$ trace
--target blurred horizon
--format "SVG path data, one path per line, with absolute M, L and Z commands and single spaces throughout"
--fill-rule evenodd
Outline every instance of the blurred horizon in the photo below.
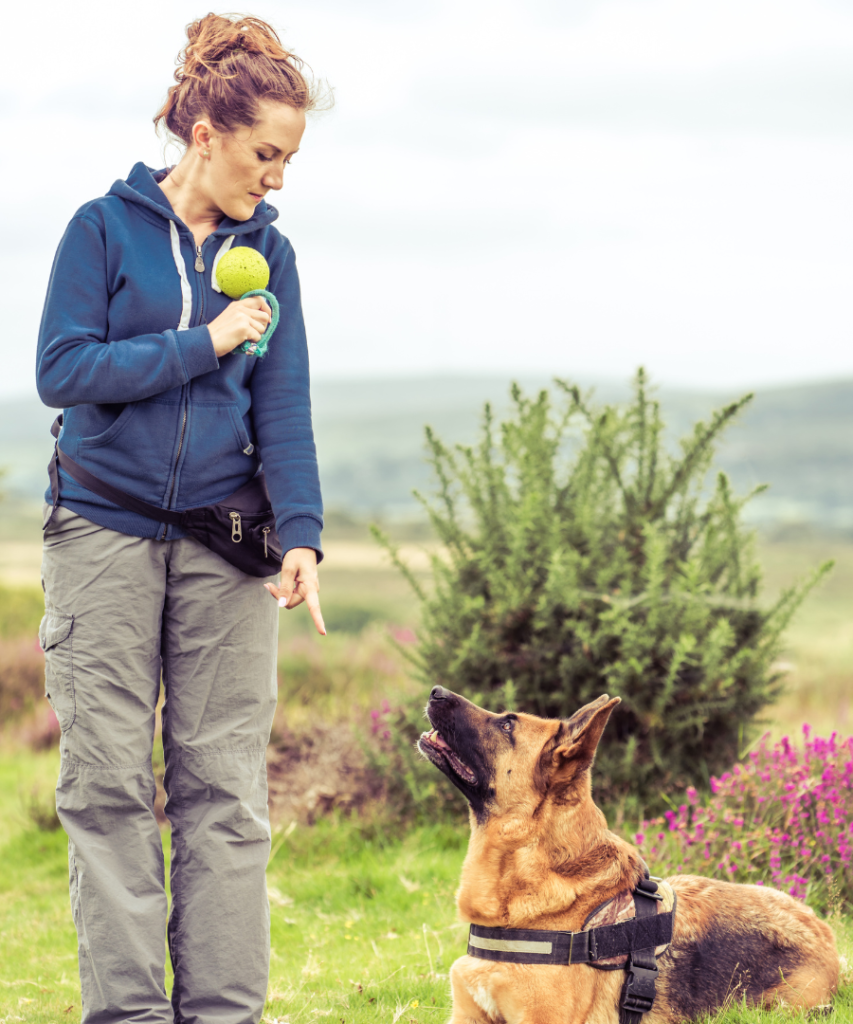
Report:
M 499 419 L 510 413 L 510 375 L 483 373 L 479 375 L 435 375 L 314 381 L 311 396 L 322 488 L 327 509 L 353 516 L 405 519 L 422 513 L 411 491 L 432 491 L 433 483 L 424 450 L 424 427 L 428 424 L 447 445 L 476 441 L 484 403 L 488 401 Z M 713 467 L 727 471 L 737 494 L 745 494 L 764 482 L 771 488 L 746 506 L 746 518 L 754 524 L 806 524 L 850 533 L 853 526 L 853 375 L 849 379 L 755 389 L 755 397 L 722 434 Z M 5 471 L 2 488 L 13 501 L 5 512 L 14 516 L 19 502 L 37 507 L 46 485 L 46 466 L 53 443 L 48 428 L 55 414 L 32 395 L 0 403 L 0 465 Z M 743 397 L 741 388 L 682 389 L 665 386 L 651 376 L 648 392 L 660 402 L 669 450 L 713 411 Z M 593 391 L 593 404 L 622 403 L 630 396 L 630 380 L 609 381 L 574 378 L 584 392 Z M 513 375 L 526 395 L 547 387 L 555 404 L 560 404 L 560 394 L 547 374 Z
M 853 378 L 853 309 L 848 299 L 853 261 L 853 105 L 853 5 L 835 0 L 608 0 L 428 0 L 414 8 L 386 0 L 262 2 L 244 9 L 274 24 L 284 39 L 335 90 L 336 108 L 311 118 L 300 153 L 272 201 L 298 256 L 314 378 L 323 381 L 450 375 L 554 375 L 602 381 L 624 381 L 641 363 L 662 387 L 733 391 Z M 77 8 L 49 0 L 40 7 L 38 74 L 33 74 L 31 46 L 10 46 L 0 98 L 0 119 L 16 155 L 0 168 L 6 244 L 0 254 L 7 339 L 0 397 L 32 395 L 37 328 L 55 246 L 76 208 L 107 190 L 139 160 L 161 168 L 179 155 L 155 136 L 150 120 L 166 94 L 187 23 L 209 9 L 183 0 L 151 0 L 144 12 L 98 0 Z

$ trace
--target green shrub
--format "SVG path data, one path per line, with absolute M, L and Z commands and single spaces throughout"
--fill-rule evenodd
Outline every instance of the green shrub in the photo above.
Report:
M 658 403 L 652 401 L 641 369 L 629 404 L 597 408 L 573 386 L 557 380 L 561 398 L 557 409 L 547 390 L 530 399 L 514 386 L 512 416 L 497 427 L 487 404 L 478 446 L 448 448 L 427 428 L 428 455 L 439 485 L 435 499 L 422 501 L 445 551 L 432 559 L 433 587 L 426 591 L 378 530 L 373 532 L 388 548 L 421 600 L 422 626 L 411 658 L 424 685 L 442 684 L 496 710 L 503 705 L 549 717 L 566 716 L 604 692 L 622 697 L 599 750 L 595 781 L 598 794 L 611 801 L 628 798 L 654 808 L 661 792 L 707 781 L 735 761 L 758 713 L 778 695 L 780 682 L 772 667 L 788 620 L 829 563 L 766 609 L 760 602 L 760 571 L 740 515 L 746 499 L 733 496 L 727 477 L 719 472 L 713 489 L 705 486 L 716 439 L 752 396 L 721 409 L 670 450 Z M 400 748 L 410 747 L 423 722 L 411 714 L 397 731 Z

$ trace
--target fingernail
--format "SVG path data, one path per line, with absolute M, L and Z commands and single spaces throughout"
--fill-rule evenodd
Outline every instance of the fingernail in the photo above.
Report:
M 280 608 L 285 608 L 287 604 L 287 599 L 283 597 L 279 597 L 278 604 Z

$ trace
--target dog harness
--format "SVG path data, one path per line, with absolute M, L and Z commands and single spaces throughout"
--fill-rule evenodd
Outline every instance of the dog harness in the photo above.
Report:
M 646 878 L 640 881 L 634 891 L 621 894 L 597 908 L 587 919 L 583 930 L 575 932 L 537 929 L 509 929 L 471 925 L 467 952 L 470 956 L 506 963 L 559 965 L 586 964 L 599 970 L 626 970 L 626 976 L 619 1002 L 620 1024 L 639 1024 L 643 1015 L 652 1009 L 658 972 L 656 961 L 672 940 L 675 912 L 675 893 L 668 884 L 659 879 Z M 595 924 L 596 920 L 615 920 L 608 924 Z M 672 908 L 663 910 L 663 900 Z M 624 919 L 631 908 L 634 916 Z

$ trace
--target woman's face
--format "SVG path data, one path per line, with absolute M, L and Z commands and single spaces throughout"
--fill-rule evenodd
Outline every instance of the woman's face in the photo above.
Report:
M 284 168 L 298 150 L 306 124 L 305 112 L 279 102 L 261 101 L 259 105 L 259 119 L 254 128 L 242 128 L 228 135 L 211 132 L 207 148 L 211 155 L 203 161 L 207 166 L 206 183 L 211 201 L 228 217 L 240 221 L 249 219 L 260 201 L 268 192 L 282 188 Z

